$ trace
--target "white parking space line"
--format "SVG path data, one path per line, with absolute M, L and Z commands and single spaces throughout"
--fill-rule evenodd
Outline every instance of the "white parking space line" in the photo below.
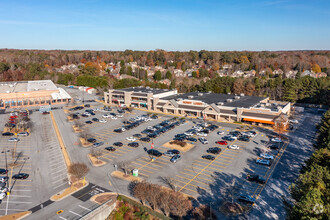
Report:
M 8 203 L 6 204 L 13 203 L 20 203 L 29 204 L 33 202 L 29 202 L 15 201 L 2 201 L 2 203 Z M 7 198 L 8 198 L 8 197 L 7 196 Z
M 16 192 L 14 191 L 33 191 L 31 190 L 22 190 L 15 189 L 12 191 Z
M 31 197 L 33 196 L 29 196 L 19 195 L 12 195 L 11 193 L 11 197 Z
M 93 211 L 83 206 L 79 205 L 78 206 L 89 211 Z
M 65 184 L 67 184 L 67 182 L 65 182 L 53 188 L 54 189 L 56 189 L 64 185 Z
M 59 170 L 55 172 L 53 172 L 53 174 L 56 173 L 62 172 L 66 170 L 67 169 L 61 169 L 63 170 Z
M 79 214 L 72 211 L 69 211 L 69 212 L 74 214 L 80 217 L 81 217 L 83 216 Z
M 59 216 L 58 216 L 60 219 L 67 220 L 66 218 Z

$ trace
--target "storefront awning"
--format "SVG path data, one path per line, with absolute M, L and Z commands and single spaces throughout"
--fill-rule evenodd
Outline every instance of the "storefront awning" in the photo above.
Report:
M 273 121 L 269 121 L 258 119 L 244 118 L 242 119 L 245 121 L 256 122 L 260 123 L 269 124 L 273 125 L 275 123 Z

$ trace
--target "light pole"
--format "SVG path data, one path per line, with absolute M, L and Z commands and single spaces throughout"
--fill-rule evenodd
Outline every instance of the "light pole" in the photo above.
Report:
M 11 151 L 7 149 L 7 150 L 2 151 L 1 153 L 4 153 L 5 155 L 6 167 L 7 173 L 6 177 L 7 175 L 7 179 L 9 179 L 8 174 L 8 169 L 7 156 L 7 152 L 9 152 Z

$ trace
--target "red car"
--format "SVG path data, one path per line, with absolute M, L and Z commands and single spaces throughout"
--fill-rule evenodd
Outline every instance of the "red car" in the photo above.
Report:
M 13 115 L 15 116 L 10 116 L 10 119 L 14 119 L 18 117 L 19 116 Z
M 218 141 L 215 143 L 222 145 L 227 145 L 228 144 L 227 141 Z

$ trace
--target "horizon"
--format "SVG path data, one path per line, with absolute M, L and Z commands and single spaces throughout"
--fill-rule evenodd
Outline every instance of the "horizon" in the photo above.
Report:
M 144 0 L 139 2 L 131 0 L 122 1 L 88 0 L 80 1 L 74 0 L 69 2 L 62 0 L 54 2 L 34 0 L 28 2 L 14 1 L 0 3 L 0 22 L 3 33 L 0 37 L 0 48 L 22 49 L 29 50 L 80 50 L 103 51 L 122 51 L 126 50 L 143 51 L 155 50 L 161 48 L 166 51 L 198 51 L 202 50 L 213 51 L 302 51 L 330 50 L 330 29 L 327 22 L 330 18 L 330 2 L 325 0 L 317 0 L 312 2 L 307 0 L 257 0 L 250 2 L 240 0 L 233 2 L 224 2 L 213 0 L 205 2 L 196 0 L 166 1 L 156 1 Z

